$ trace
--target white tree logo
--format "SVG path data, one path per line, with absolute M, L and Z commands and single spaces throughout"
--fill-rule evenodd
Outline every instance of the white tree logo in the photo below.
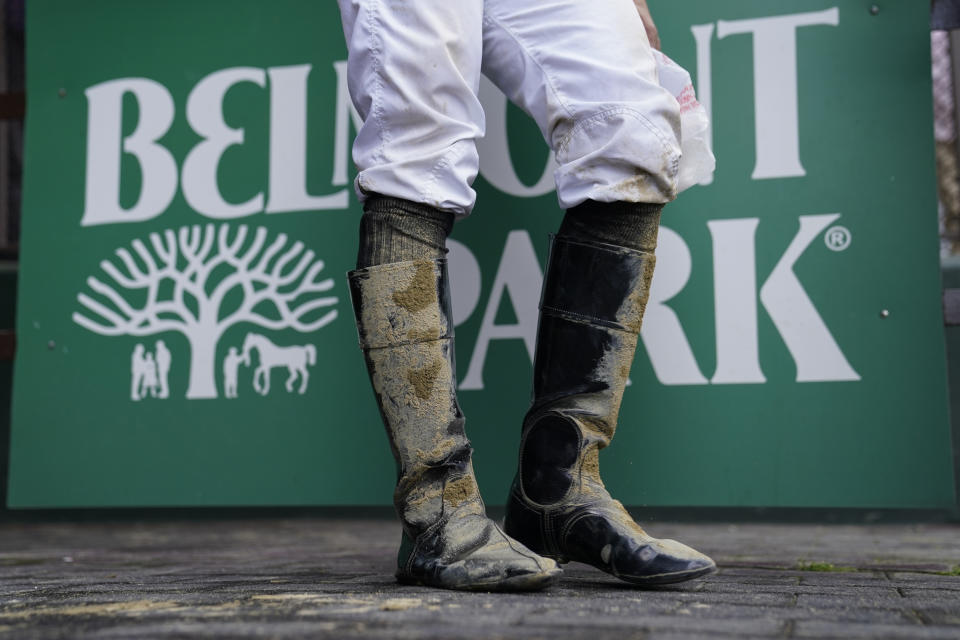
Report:
M 321 311 L 339 302 L 335 296 L 316 297 L 334 286 L 333 278 L 317 279 L 325 264 L 299 240 L 287 248 L 288 238 L 282 232 L 267 246 L 268 229 L 259 226 L 247 245 L 248 228 L 241 224 L 231 238 L 230 226 L 206 224 L 149 234 L 152 253 L 140 238 L 130 243 L 139 261 L 125 248 L 115 250 L 122 268 L 105 259 L 99 266 L 114 281 L 110 285 L 92 276 L 85 282 L 98 299 L 81 292 L 76 298 L 86 310 L 72 314 L 73 321 L 91 331 L 104 336 L 143 336 L 180 331 L 189 341 L 191 352 L 187 399 L 216 398 L 215 363 L 217 344 L 227 329 L 242 322 L 273 330 L 293 329 L 305 333 L 320 329 L 337 318 L 337 309 Z

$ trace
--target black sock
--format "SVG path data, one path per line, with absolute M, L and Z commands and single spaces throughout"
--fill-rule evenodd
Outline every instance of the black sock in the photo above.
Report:
M 357 261 L 357 269 L 378 265 L 424 258 L 435 259 L 444 257 L 446 253 L 445 242 L 452 229 L 455 218 L 453 214 L 425 205 L 386 196 L 374 195 L 366 200 L 360 226 L 360 240 Z
M 657 204 L 620 202 L 604 203 L 589 200 L 566 211 L 558 235 L 566 239 L 599 242 L 652 253 L 656 248 L 660 217 L 664 205 Z

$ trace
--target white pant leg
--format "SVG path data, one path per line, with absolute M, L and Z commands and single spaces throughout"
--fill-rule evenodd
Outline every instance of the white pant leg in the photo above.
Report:
M 351 97 L 364 122 L 354 142 L 353 159 L 359 171 L 355 186 L 361 201 L 372 192 L 430 205 L 464 216 L 473 208 L 476 196 L 471 186 L 480 165 L 474 141 L 484 133 L 483 110 L 477 97 L 481 66 L 483 0 L 338 0 L 348 49 L 348 80 Z
M 483 71 L 506 95 L 534 118 L 557 157 L 559 168 L 555 175 L 560 205 L 566 209 L 587 200 L 665 203 L 676 198 L 680 148 L 680 109 L 676 99 L 659 85 L 655 63 L 641 19 L 630 0 L 484 0 Z

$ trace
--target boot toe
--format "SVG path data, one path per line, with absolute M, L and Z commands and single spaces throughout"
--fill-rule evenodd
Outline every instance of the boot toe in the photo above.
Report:
M 446 567 L 438 576 L 441 584 L 448 588 L 475 591 L 531 591 L 543 589 L 556 582 L 563 571 L 551 560 L 528 558 L 507 553 L 482 551 Z
M 717 567 L 712 559 L 688 546 L 673 540 L 666 539 L 662 540 L 650 538 L 647 542 L 621 558 L 617 558 L 615 575 L 621 579 L 630 583 L 651 585 L 676 583 L 696 578 L 713 572 Z
M 436 547 L 446 549 L 441 558 L 422 555 L 426 548 L 421 548 L 419 556 L 410 564 L 410 571 L 397 576 L 403 582 L 411 582 L 448 589 L 480 591 L 527 591 L 544 589 L 557 581 L 562 571 L 552 559 L 541 557 L 507 535 L 492 521 L 485 518 L 473 529 L 471 539 L 467 539 L 466 522 L 458 522 L 453 531 L 445 531 L 446 541 Z
M 705 575 L 715 570 L 715 564 L 710 558 L 686 545 L 673 540 L 663 540 L 650 537 L 637 525 L 618 516 L 619 512 L 598 511 L 580 519 L 569 531 L 564 547 L 572 559 L 590 564 L 627 582 L 643 585 L 667 584 L 688 580 Z
M 488 526 L 488 538 L 485 544 L 473 550 L 461 560 L 449 565 L 445 572 L 447 581 L 459 584 L 457 588 L 471 590 L 509 591 L 539 590 L 548 586 L 556 581 L 562 571 L 552 559 L 542 557 L 532 552 L 522 544 L 506 535 L 497 525 L 491 522 Z

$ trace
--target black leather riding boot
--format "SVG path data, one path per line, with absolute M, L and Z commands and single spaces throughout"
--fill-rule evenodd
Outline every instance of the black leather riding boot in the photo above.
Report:
M 484 504 L 478 491 L 471 460 L 472 449 L 464 431 L 464 418 L 456 398 L 452 319 L 445 260 L 420 259 L 359 269 L 348 274 L 361 347 L 398 468 L 394 505 L 404 528 L 397 573 L 398 581 L 452 589 L 483 590 L 532 590 L 548 586 L 561 572 L 553 560 L 541 558 L 508 536 L 486 516 Z
M 563 561 L 585 562 L 629 582 L 639 584 L 662 584 L 687 580 L 715 570 L 712 559 L 676 541 L 653 539 L 636 524 L 624 507 L 607 493 L 599 474 L 598 454 L 613 438 L 622 396 L 634 355 L 655 264 L 654 253 L 594 242 L 583 242 L 557 236 L 552 247 L 543 292 L 534 369 L 534 399 L 523 425 L 519 466 L 508 500 L 504 530 L 537 553 Z

